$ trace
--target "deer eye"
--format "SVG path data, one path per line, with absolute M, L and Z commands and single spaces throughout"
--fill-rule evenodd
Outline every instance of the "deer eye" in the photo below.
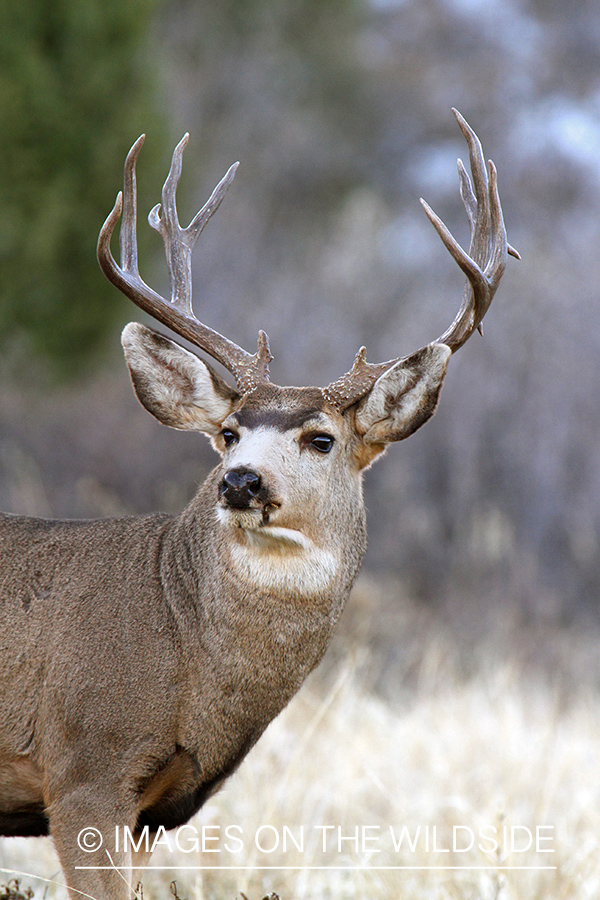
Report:
M 223 429 L 220 434 L 223 439 L 226 447 L 230 446 L 238 441 L 238 436 L 235 432 L 229 429 Z
M 331 435 L 319 433 L 313 436 L 310 441 L 310 446 L 312 447 L 321 453 L 329 453 L 334 443 L 334 439 Z

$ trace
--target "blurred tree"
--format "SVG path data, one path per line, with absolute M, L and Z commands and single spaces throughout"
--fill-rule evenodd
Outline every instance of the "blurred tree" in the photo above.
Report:
M 34 354 L 50 362 L 49 370 L 62 376 L 77 372 L 98 352 L 120 309 L 119 295 L 103 279 L 95 262 L 95 244 L 99 228 L 119 187 L 118 176 L 127 148 L 143 129 L 159 134 L 149 36 L 152 15 L 161 0 L 23 0 L 0 6 L 0 130 L 2 134 L 0 192 L 0 295 L 1 343 L 10 345 L 17 365 Z M 144 169 L 150 176 L 161 145 L 155 138 L 144 152 Z

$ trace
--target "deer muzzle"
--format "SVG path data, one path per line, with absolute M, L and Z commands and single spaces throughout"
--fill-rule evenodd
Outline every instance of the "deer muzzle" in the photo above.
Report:
M 219 485 L 219 497 L 222 504 L 234 509 L 243 509 L 263 507 L 267 501 L 267 493 L 260 475 L 252 470 L 241 466 L 226 471 Z

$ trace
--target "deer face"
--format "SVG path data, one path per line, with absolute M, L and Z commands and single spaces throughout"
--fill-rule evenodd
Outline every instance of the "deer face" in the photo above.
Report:
M 208 435 L 222 458 L 213 499 L 218 522 L 241 538 L 240 532 L 254 532 L 255 541 L 296 545 L 315 542 L 339 520 L 347 506 L 362 506 L 360 475 L 364 455 L 350 416 L 342 414 L 327 402 L 318 388 L 297 388 L 263 384 L 242 398 L 205 363 L 164 336 L 134 322 L 125 329 L 122 340 L 136 393 L 145 407 L 164 424 L 180 429 L 200 431 Z
M 361 473 L 391 442 L 407 437 L 433 414 L 450 354 L 448 346 L 432 344 L 383 373 L 363 398 L 341 412 L 320 388 L 281 387 L 265 381 L 242 395 L 231 387 L 202 360 L 165 337 L 135 322 L 125 328 L 122 340 L 136 393 L 144 406 L 164 424 L 181 429 L 200 431 L 208 435 L 222 458 L 212 499 L 218 523 L 239 543 L 257 550 L 283 552 L 317 547 L 340 547 L 340 535 L 357 527 L 363 511 Z
M 221 481 L 219 485 L 219 520 L 223 525 L 283 533 L 282 529 L 316 538 L 316 532 L 321 533 L 341 502 L 357 502 L 360 494 L 360 479 L 358 467 L 352 465 L 353 434 L 345 418 L 327 403 L 317 388 L 279 388 L 270 385 L 258 389 L 245 399 L 223 422 L 219 433 L 213 441 L 223 456 Z

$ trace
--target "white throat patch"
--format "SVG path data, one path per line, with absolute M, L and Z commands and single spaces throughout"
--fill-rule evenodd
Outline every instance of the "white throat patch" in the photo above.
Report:
M 217 517 L 221 524 L 236 531 L 236 539 L 232 541 L 230 550 L 232 562 L 243 580 L 259 589 L 285 595 L 313 595 L 329 588 L 338 571 L 339 563 L 333 553 L 317 546 L 300 531 L 274 525 L 256 526 L 256 519 L 253 527 L 235 527 L 224 509 L 217 509 Z

